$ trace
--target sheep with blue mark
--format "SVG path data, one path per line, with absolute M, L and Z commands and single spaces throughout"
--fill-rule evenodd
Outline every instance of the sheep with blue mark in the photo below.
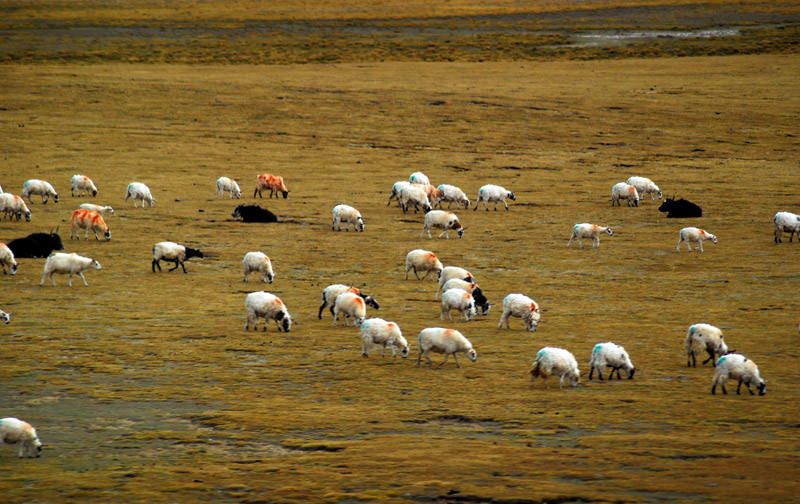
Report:
M 744 383 L 751 395 L 755 395 L 750 385 L 755 385 L 761 397 L 766 394 L 766 383 L 761 377 L 757 365 L 752 361 L 740 354 L 731 353 L 720 357 L 717 363 L 715 375 L 712 381 L 712 386 L 711 393 L 715 394 L 716 386 L 720 385 L 724 395 L 728 393 L 725 387 L 726 382 L 730 379 L 738 379 L 737 395 L 740 394 L 741 385 Z
M 550 347 L 544 347 L 538 352 L 536 357 L 529 372 L 532 376 L 530 388 L 533 388 L 536 377 L 542 378 L 547 389 L 547 378 L 551 376 L 558 376 L 560 379 L 560 387 L 565 387 L 565 379 L 568 379 L 571 386 L 574 387 L 578 385 L 579 381 L 579 370 L 577 362 L 572 353 L 562 348 Z
M 620 370 L 626 371 L 629 380 L 633 378 L 635 371 L 634 366 L 626 350 L 621 346 L 611 342 L 597 343 L 593 349 L 591 354 L 589 380 L 591 380 L 594 372 L 596 369 L 599 380 L 603 381 L 602 368 L 607 367 L 611 368 L 608 379 L 612 381 L 614 372 L 616 371 L 618 379 L 621 379 Z

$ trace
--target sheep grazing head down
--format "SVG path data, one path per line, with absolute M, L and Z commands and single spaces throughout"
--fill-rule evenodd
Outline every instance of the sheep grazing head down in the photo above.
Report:
M 276 320 L 280 324 L 284 332 L 290 332 L 291 324 L 291 319 L 288 313 L 284 311 L 277 315 Z

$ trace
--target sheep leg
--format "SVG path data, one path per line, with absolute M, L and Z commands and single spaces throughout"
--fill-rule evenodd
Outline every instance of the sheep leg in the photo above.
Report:
M 169 269 L 168 271 L 172 271 L 177 269 L 179 266 L 179 260 L 176 259 L 175 261 L 174 259 L 175 265 L 174 267 Z
M 449 357 L 449 354 L 445 354 L 445 358 L 443 362 L 438 366 L 437 365 L 437 369 L 441 368 L 447 361 Z M 456 355 L 454 354 L 453 354 L 454 356 Z
M 709 354 L 709 358 L 703 361 L 702 364 L 704 365 L 711 361 L 713 367 L 716 367 L 716 363 L 714 359 L 715 355 L 713 351 L 707 350 L 708 354 Z
M 162 271 L 160 265 L 160 260 L 158 260 L 154 259 L 152 262 L 152 271 L 155 272 L 156 265 L 158 268 L 159 272 Z
M 687 367 L 696 367 L 696 357 L 693 350 L 691 350 L 687 355 Z M 690 361 L 689 359 L 691 359 L 691 363 Z
M 449 239 L 449 234 L 447 234 L 448 230 L 446 229 L 441 233 L 439 234 L 437 238 L 441 238 L 442 235 L 446 235 L 446 238 Z
M 322 313 L 324 309 L 327 305 L 327 303 L 328 302 L 324 301 L 323 302 L 319 309 L 318 318 L 319 319 L 321 320 L 322 316 Z
M 570 239 L 568 243 L 567 248 L 570 248 L 571 244 L 575 238 L 575 235 L 574 232 Z
M 579 242 L 580 249 L 584 249 L 584 245 L 583 247 L 582 242 L 579 236 L 578 240 L 578 244 Z
M 699 242 L 698 240 L 698 248 L 700 252 L 703 252 L 702 241 L 701 239 Z
M 73 274 L 71 271 L 70 273 L 68 285 L 69 286 L 71 287 L 72 285 L 72 280 Z
M 679 240 L 677 248 L 677 251 L 680 251 L 681 245 L 683 243 L 683 239 L 682 236 Z M 687 247 L 689 246 L 687 241 Z
M 508 206 L 506 201 L 504 200 L 503 199 L 504 206 L 505 204 L 505 209 L 508 210 Z
M 502 329 L 503 322 L 507 320 L 508 318 L 508 312 L 504 311 L 501 316 L 500 323 L 499 321 L 498 329 Z
M 86 287 L 88 287 L 88 282 L 87 282 L 83 273 L 84 272 L 79 272 L 77 273 L 83 281 Z M 71 278 L 70 276 L 70 280 L 71 282 Z

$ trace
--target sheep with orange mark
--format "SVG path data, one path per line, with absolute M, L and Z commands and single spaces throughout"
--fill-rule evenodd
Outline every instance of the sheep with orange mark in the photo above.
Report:
M 687 367 L 696 367 L 696 351 L 706 351 L 710 357 L 702 362 L 703 366 L 711 360 L 712 366 L 716 367 L 715 359 L 717 355 L 721 356 L 728 353 L 728 348 L 721 330 L 717 327 L 704 323 L 698 323 L 689 327 L 684 343 L 684 347 L 687 354 Z
M 573 354 L 565 349 L 553 347 L 543 347 L 537 354 L 537 356 L 529 372 L 532 375 L 530 387 L 533 388 L 536 377 L 541 377 L 547 389 L 547 378 L 551 376 L 558 376 L 560 379 L 560 387 L 565 387 L 565 379 L 569 379 L 570 384 L 573 388 L 579 384 L 579 370 L 577 362 Z
M 415 275 L 418 280 L 423 280 L 430 275 L 432 280 L 436 281 L 443 269 L 443 265 L 434 253 L 430 251 L 420 249 L 416 249 L 409 252 L 406 257 L 405 276 L 406 280 L 408 280 L 409 271 L 413 270 Z M 420 279 L 418 272 L 424 271 L 425 275 Z
M 480 315 L 487 315 L 491 305 L 479 286 L 478 284 L 472 281 L 467 281 L 457 278 L 453 278 L 444 283 L 443 292 L 444 293 L 452 289 L 460 288 L 472 295 L 476 308 L 480 308 Z
M 775 243 L 782 243 L 782 232 L 790 232 L 790 244 L 794 236 L 796 233 L 800 242 L 800 215 L 789 212 L 777 212 L 774 217 L 773 220 L 775 228 Z
M 509 318 L 512 317 L 520 318 L 524 321 L 526 330 L 530 332 L 536 331 L 540 320 L 540 311 L 537 303 L 527 296 L 517 293 L 513 293 L 506 296 L 503 301 L 503 312 L 498 327 L 500 330 L 505 321 L 506 327 L 510 328 Z
M 284 182 L 283 177 L 265 173 L 258 175 L 253 198 L 257 193 L 260 199 L 262 196 L 262 191 L 270 190 L 269 198 L 272 198 L 273 194 L 278 198 L 278 193 L 282 194 L 283 198 L 287 200 L 289 191 Z
M 424 355 L 430 367 L 433 364 L 428 354 L 432 351 L 436 353 L 445 354 L 445 359 L 437 368 L 441 368 L 447 361 L 450 355 L 454 357 L 457 367 L 461 368 L 456 355 L 459 352 L 463 352 L 471 362 L 477 361 L 477 354 L 469 340 L 461 333 L 457 330 L 437 327 L 423 329 L 419 334 L 419 353 L 417 361 L 417 367 L 420 366 L 421 359 Z
M 55 273 L 70 274 L 68 285 L 71 287 L 73 275 L 77 274 L 83 281 L 86 287 L 89 287 L 83 272 L 91 268 L 101 270 L 102 268 L 98 261 L 88 257 L 81 256 L 75 253 L 53 253 L 47 258 L 44 268 L 44 272 L 39 286 L 44 286 L 45 279 L 49 276 L 52 284 L 56 286 L 53 276 Z
M 275 320 L 277 325 L 278 331 L 289 332 L 291 327 L 291 317 L 284 303 L 276 296 L 270 293 L 263 291 L 256 291 L 248 294 L 245 301 L 247 316 L 245 330 L 248 330 L 252 322 L 254 332 L 257 328 L 258 318 L 265 318 L 263 331 L 266 332 L 270 320 Z
M 634 186 L 624 182 L 621 182 L 614 185 L 612 188 L 611 198 L 612 206 L 616 203 L 618 206 L 622 206 L 620 200 L 626 200 L 629 207 L 632 206 L 638 207 L 639 203 L 639 194 L 637 190 Z
M 415 184 L 430 185 L 429 179 L 426 175 L 421 172 L 415 172 L 410 175 L 409 180 L 410 183 Z
M 431 209 L 431 205 L 428 196 L 424 190 L 416 185 L 411 184 L 402 189 L 399 198 L 400 205 L 404 213 L 408 210 L 409 206 L 413 204 L 415 213 L 421 208 L 427 214 Z
M 83 196 L 89 193 L 94 197 L 97 195 L 97 188 L 91 179 L 83 175 L 76 174 L 72 176 L 70 180 L 71 186 L 71 196 L 75 198 L 76 192 L 79 196 Z
M 350 292 L 344 292 L 337 297 L 333 307 L 334 321 L 334 326 L 338 326 L 338 318 L 342 313 L 346 326 L 349 325 L 348 318 L 352 318 L 354 322 L 354 327 L 360 327 L 366 316 L 366 304 L 364 300 L 360 295 Z
M 584 248 L 581 241 L 581 238 L 591 238 L 592 244 L 592 248 L 599 248 L 601 234 L 605 233 L 612 237 L 613 233 L 612 230 L 608 227 L 601 226 L 588 223 L 574 224 L 572 235 L 566 248 L 570 248 L 572 241 L 577 238 L 581 249 Z
M 3 212 L 4 216 L 9 218 L 10 221 L 15 215 L 18 222 L 20 221 L 23 214 L 27 222 L 30 222 L 31 218 L 31 211 L 29 210 L 22 197 L 9 193 L 0 193 L 0 212 Z
M 640 198 L 643 198 L 648 192 L 651 196 L 651 200 L 655 201 L 654 195 L 657 195 L 658 199 L 662 199 L 662 193 L 658 186 L 651 180 L 649 178 L 637 176 L 632 176 L 627 180 L 627 184 L 634 186 L 638 193 Z
M 431 205 L 435 205 L 438 200 L 442 198 L 442 192 L 437 188 L 432 185 L 414 184 L 412 185 L 423 190 L 427 196 L 429 201 Z
M 498 202 L 503 202 L 506 210 L 508 209 L 506 198 L 516 201 L 515 193 L 507 190 L 503 187 L 498 185 L 488 184 L 481 187 L 476 201 L 474 211 L 477 211 L 479 205 L 482 201 L 485 208 L 488 212 L 488 203 L 494 202 L 494 209 L 496 212 Z
M 685 242 L 687 247 L 691 251 L 692 249 L 690 243 L 694 242 L 698 244 L 697 250 L 703 253 L 702 241 L 710 240 L 713 244 L 717 244 L 717 239 L 714 234 L 709 233 L 703 229 L 701 229 L 694 227 L 688 227 L 680 230 L 679 235 L 679 241 L 676 249 L 680 252 L 681 244 Z
M 346 222 L 346 232 L 349 232 L 349 227 L 352 222 L 355 231 L 364 231 L 364 223 L 360 212 L 352 206 L 343 204 L 339 204 L 334 207 L 332 211 L 333 218 L 332 225 L 332 230 L 336 230 L 341 231 L 341 223 Z
M 99 240 L 98 231 L 102 232 L 107 242 L 111 239 L 111 234 L 108 227 L 99 213 L 83 209 L 78 209 L 73 212 L 71 218 L 71 239 L 75 238 L 79 239 L 78 233 L 78 229 L 86 229 L 85 239 L 88 240 L 89 230 L 93 231 L 97 240 Z
M 448 209 L 451 207 L 452 203 L 456 203 L 456 207 L 460 209 L 463 203 L 465 209 L 468 209 L 470 205 L 470 201 L 464 192 L 458 187 L 446 184 L 440 184 L 437 189 L 440 191 L 441 195 L 433 205 L 438 205 L 440 209 L 442 206 L 442 201 L 448 201 Z
M 455 308 L 460 312 L 459 319 L 464 318 L 468 321 L 472 321 L 473 317 L 478 313 L 475 305 L 475 301 L 472 295 L 463 289 L 458 288 L 454 288 L 443 292 L 441 300 L 441 310 L 440 319 L 443 319 L 445 313 L 447 313 L 449 320 L 453 320 L 449 312 Z
M 379 318 L 372 318 L 363 321 L 361 325 L 362 353 L 362 357 L 368 357 L 368 348 L 372 345 L 379 345 L 383 347 L 381 358 L 385 357 L 387 346 L 391 349 L 393 357 L 396 357 L 396 348 L 400 350 L 401 358 L 407 358 L 409 351 L 408 342 L 403 336 L 399 327 L 395 322 L 389 322 Z
M 216 182 L 216 188 L 215 197 L 224 198 L 224 192 L 227 191 L 229 192 L 229 199 L 233 199 L 234 195 L 238 200 L 241 196 L 241 190 L 238 184 L 234 179 L 227 177 L 220 177 Z
M 27 422 L 18 419 L 13 417 L 0 418 L 0 439 L 3 443 L 13 445 L 18 445 L 18 458 L 26 457 L 31 458 L 36 457 L 40 457 L 42 452 L 42 444 L 39 439 L 35 428 Z
M 42 199 L 42 203 L 46 204 L 50 197 L 56 203 L 58 203 L 59 197 L 53 186 L 47 181 L 35 179 L 31 179 L 24 182 L 22 191 L 19 195 L 23 198 L 27 197 L 32 204 L 33 202 L 31 196 L 35 194 L 40 195 Z
M 110 214 L 114 214 L 114 211 L 112 207 L 107 205 L 99 205 L 87 203 L 83 203 L 77 208 L 81 209 L 90 210 L 96 212 L 102 216 L 106 214 L 106 213 Z
M 723 393 L 727 395 L 727 391 L 725 385 L 729 379 L 738 379 L 737 395 L 740 394 L 741 385 L 744 383 L 751 395 L 755 395 L 750 385 L 755 385 L 761 397 L 766 394 L 766 383 L 760 375 L 757 364 L 740 354 L 733 353 L 720 357 L 717 363 L 715 375 L 712 381 L 712 386 L 711 393 L 714 394 L 717 386 L 721 386 Z
M 453 213 L 442 210 L 431 210 L 425 216 L 423 229 L 419 237 L 423 238 L 426 229 L 430 240 L 431 236 L 431 229 L 435 227 L 443 229 L 443 232 L 439 234 L 437 238 L 441 238 L 442 234 L 449 240 L 449 229 L 456 230 L 458 238 L 462 238 L 465 230 L 462 226 L 457 216 Z
M 323 311 L 326 306 L 328 306 L 332 315 L 334 315 L 334 306 L 338 296 L 348 291 L 361 297 L 367 305 L 375 309 L 379 309 L 379 305 L 373 297 L 362 292 L 357 288 L 352 286 L 341 284 L 331 284 L 324 289 L 322 293 L 322 304 L 319 309 L 318 317 L 321 321 Z
M 151 209 L 154 205 L 154 199 L 148 186 L 139 182 L 132 182 L 127 186 L 125 200 L 126 207 L 128 199 L 131 198 L 135 208 L 137 208 L 136 201 L 137 199 L 141 199 L 143 209 L 146 201 Z
M 454 266 L 448 266 L 443 269 L 439 276 L 439 284 L 436 292 L 435 299 L 436 301 L 438 298 L 439 292 L 442 291 L 444 285 L 448 280 L 456 278 L 463 280 L 467 282 L 475 283 L 475 278 L 470 272 L 463 268 Z
M 2 267 L 4 274 L 8 274 L 6 270 L 6 266 L 8 266 L 11 275 L 15 275 L 18 267 L 18 264 L 15 258 L 13 251 L 4 243 L 0 241 L 0 264 Z
M 263 283 L 269 282 L 271 284 L 274 278 L 274 274 L 271 261 L 269 257 L 260 251 L 255 251 L 253 252 L 249 252 L 245 255 L 243 260 L 244 282 L 248 282 L 249 274 L 253 272 L 259 272 L 263 274 L 262 279 Z

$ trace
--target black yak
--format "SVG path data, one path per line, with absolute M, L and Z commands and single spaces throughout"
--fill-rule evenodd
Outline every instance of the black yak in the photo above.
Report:
M 232 214 L 233 217 L 238 218 L 242 218 L 242 222 L 262 222 L 267 223 L 274 222 L 278 222 L 277 216 L 267 209 L 264 209 L 257 205 L 238 205 Z
M 668 212 L 667 218 L 689 218 L 702 217 L 702 211 L 701 207 L 689 201 L 682 198 L 676 200 L 674 196 L 671 198 L 666 198 L 659 208 L 659 212 Z

